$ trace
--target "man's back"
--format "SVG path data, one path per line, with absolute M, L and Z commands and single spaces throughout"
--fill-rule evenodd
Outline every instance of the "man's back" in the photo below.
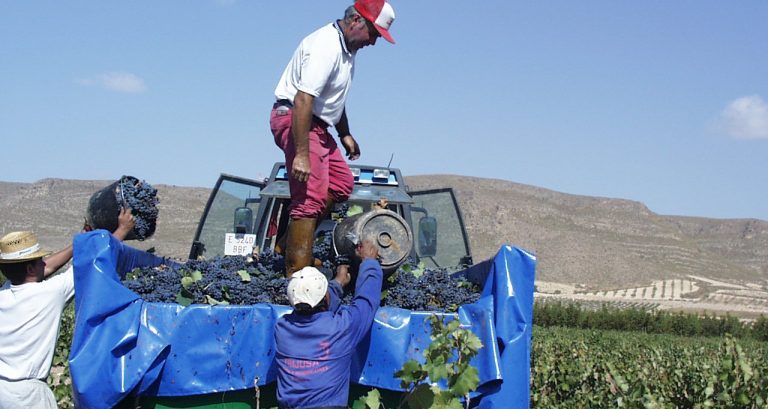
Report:
M 379 304 L 383 273 L 379 264 L 375 259 L 367 259 L 361 262 L 353 304 L 342 306 L 335 311 L 324 311 L 309 315 L 303 315 L 295 312 L 285 315 L 278 320 L 275 331 L 277 351 L 276 356 L 278 368 L 278 400 L 284 408 L 306 408 L 330 406 L 347 406 L 350 368 L 353 353 L 358 344 L 369 331 Z
M 7 281 L 0 291 L 0 314 L 3 318 L 0 322 L 0 337 L 3 341 L 0 351 L 0 378 L 8 380 L 39 379 L 45 380 L 48 375 L 56 342 L 58 326 L 65 304 L 74 294 L 73 274 L 71 268 L 64 272 L 43 282 L 14 285 Z

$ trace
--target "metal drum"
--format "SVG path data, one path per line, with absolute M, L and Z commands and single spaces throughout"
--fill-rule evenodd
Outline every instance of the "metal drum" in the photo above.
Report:
M 359 242 L 367 239 L 378 246 L 381 266 L 385 274 L 390 274 L 406 261 L 411 251 L 413 243 L 413 234 L 411 228 L 401 216 L 392 211 L 384 209 L 378 209 L 348 217 L 338 223 L 333 231 L 333 242 L 335 253 L 352 256 L 355 254 L 356 247 Z

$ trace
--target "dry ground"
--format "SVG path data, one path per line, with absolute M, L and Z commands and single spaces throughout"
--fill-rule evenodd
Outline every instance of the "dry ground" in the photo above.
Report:
M 658 309 L 696 313 L 703 313 L 719 315 L 728 314 L 747 319 L 752 319 L 762 315 L 768 315 L 768 286 L 757 283 L 721 281 L 690 275 L 685 279 L 663 280 L 653 281 L 649 286 L 607 289 L 598 291 L 587 290 L 582 286 L 542 281 L 536 281 L 535 299 L 570 301 L 580 303 L 605 303 L 618 306 L 632 306 L 650 309 Z

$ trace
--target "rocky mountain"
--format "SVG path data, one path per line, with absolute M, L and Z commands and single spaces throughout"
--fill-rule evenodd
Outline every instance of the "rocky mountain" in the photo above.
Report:
M 451 187 L 455 190 L 470 238 L 475 262 L 492 257 L 502 244 L 516 245 L 538 255 L 537 280 L 575 284 L 587 290 L 646 284 L 654 280 L 682 278 L 691 275 L 727 280 L 733 280 L 768 285 L 768 222 L 755 219 L 712 219 L 654 214 L 642 203 L 626 200 L 573 195 L 501 180 L 449 175 L 425 175 L 405 178 L 411 190 Z M 26 229 L 34 229 L 45 247 L 62 248 L 82 226 L 89 198 L 96 191 L 109 185 L 112 181 L 95 181 L 47 179 L 32 183 L 0 182 L 0 233 Z M 137 247 L 145 249 L 154 247 L 157 253 L 182 259 L 186 258 L 196 227 L 210 191 L 206 188 L 185 187 L 157 184 L 160 215 L 155 236 L 143 242 L 131 242 Z
M 573 195 L 501 180 L 445 175 L 428 175 L 405 178 L 411 190 L 449 186 L 455 189 L 471 241 L 473 254 L 476 260 L 491 257 L 501 244 L 513 244 L 535 253 L 537 257 L 537 280 L 581 284 L 587 289 L 612 288 L 635 285 L 644 285 L 653 280 L 681 278 L 691 274 L 700 276 L 768 284 L 768 222 L 754 219 L 715 219 L 657 215 L 641 203 L 627 200 Z
M 31 184 L 0 182 L 0 233 L 4 234 L 16 230 L 32 230 L 36 232 L 41 243 L 50 249 L 57 249 L 65 246 L 72 236 L 82 230 L 89 200 L 93 193 L 110 185 L 113 181 L 95 181 L 52 179 L 45 179 Z M 142 242 L 132 241 L 130 245 L 143 249 L 155 248 L 158 254 L 183 259 L 187 257 L 197 224 L 207 201 L 211 189 L 165 185 L 153 185 L 158 191 L 159 205 L 159 217 L 156 231 L 152 237 Z

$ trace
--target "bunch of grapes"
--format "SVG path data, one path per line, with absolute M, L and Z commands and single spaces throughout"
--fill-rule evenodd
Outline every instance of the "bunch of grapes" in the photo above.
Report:
M 190 260 L 184 264 L 173 266 L 147 267 L 135 269 L 123 280 L 125 286 L 138 294 L 146 301 L 175 303 L 186 298 L 191 303 L 202 303 L 255 304 L 260 303 L 287 304 L 286 290 L 287 282 L 283 274 L 284 262 L 281 255 L 263 252 L 259 260 L 250 260 L 243 256 L 232 256 L 216 257 L 209 260 Z M 188 277 L 186 286 L 182 284 L 184 277 Z
M 419 269 L 412 261 L 399 268 L 385 283 L 385 296 L 382 300 L 382 305 L 421 311 L 432 311 L 455 312 L 460 305 L 474 303 L 479 299 L 481 290 L 479 286 L 467 280 L 463 277 L 453 275 L 445 269 Z M 421 274 L 414 274 L 414 271 L 421 271 Z
M 148 183 L 131 176 L 123 176 L 120 180 L 120 189 L 115 192 L 117 202 L 122 206 L 126 206 L 132 209 L 132 213 L 135 218 L 135 226 L 133 231 L 137 239 L 141 241 L 153 235 L 154 233 L 159 212 L 157 206 L 159 202 L 157 198 L 157 190 Z
M 158 267 L 148 267 L 136 269 L 127 274 L 123 282 L 126 287 L 136 293 L 145 300 L 151 302 L 177 302 L 177 296 L 181 290 L 181 275 L 176 268 L 162 265 Z
M 246 294 L 243 295 L 243 304 L 268 303 L 280 305 L 288 305 L 287 292 L 288 281 L 285 277 L 285 260 L 283 255 L 267 251 L 260 254 L 257 260 L 253 260 L 256 267 L 256 273 L 252 277 L 251 283 L 246 289 Z
M 266 251 L 253 260 L 242 256 L 232 256 L 216 257 L 209 260 L 191 260 L 184 264 L 136 269 L 127 275 L 124 281 L 125 286 L 138 294 L 147 301 L 174 303 L 186 298 L 192 303 L 222 303 L 248 305 L 264 303 L 288 305 L 286 291 L 288 282 L 284 275 L 285 262 L 282 255 Z M 407 263 L 386 280 L 381 305 L 401 308 L 416 311 L 433 311 L 454 312 L 461 305 L 477 302 L 481 288 L 461 277 L 454 276 L 445 270 L 421 269 Z M 196 271 L 200 278 L 186 286 L 182 286 L 182 277 L 194 277 Z M 350 303 L 354 296 L 350 291 L 344 298 L 344 303 Z M 418 270 L 422 274 L 413 274 Z M 353 282 L 348 288 L 354 288 Z
M 124 282 L 126 286 L 148 301 L 161 302 L 217 303 L 244 304 L 270 303 L 280 305 L 288 305 L 286 293 L 288 281 L 284 276 L 285 261 L 282 255 L 265 250 L 255 258 L 240 256 L 220 256 L 207 260 L 192 260 L 176 266 L 134 270 Z M 433 270 L 420 267 L 411 260 L 402 266 L 385 281 L 381 305 L 397 307 L 417 311 L 437 311 L 454 312 L 461 305 L 476 302 L 480 295 L 480 287 L 463 278 L 454 276 L 444 269 Z M 313 245 L 313 256 L 323 264 L 318 268 L 330 279 L 334 278 L 337 265 L 353 263 L 348 256 L 335 254 L 333 247 L 333 230 L 327 230 L 320 233 Z M 337 213 L 339 218 L 345 217 L 349 207 L 343 204 Z M 354 295 L 348 291 L 342 302 L 350 303 Z M 354 289 L 354 275 L 353 280 L 347 288 Z
M 237 272 L 243 270 L 249 273 L 255 270 L 246 265 L 245 258 L 241 256 L 239 257 L 216 257 L 210 260 L 191 260 L 186 263 L 187 271 L 199 271 L 202 278 L 187 285 L 184 289 L 188 294 L 194 303 L 204 303 L 207 301 L 211 301 L 208 297 L 216 301 L 225 301 L 230 302 L 234 300 L 232 293 L 239 293 L 243 292 L 244 280 Z
M 340 254 L 338 256 L 333 248 L 333 230 L 327 230 L 320 233 L 313 244 L 313 257 L 323 263 L 319 268 L 330 280 L 335 276 L 335 267 L 342 264 L 350 264 L 351 262 L 350 258 L 346 255 Z

